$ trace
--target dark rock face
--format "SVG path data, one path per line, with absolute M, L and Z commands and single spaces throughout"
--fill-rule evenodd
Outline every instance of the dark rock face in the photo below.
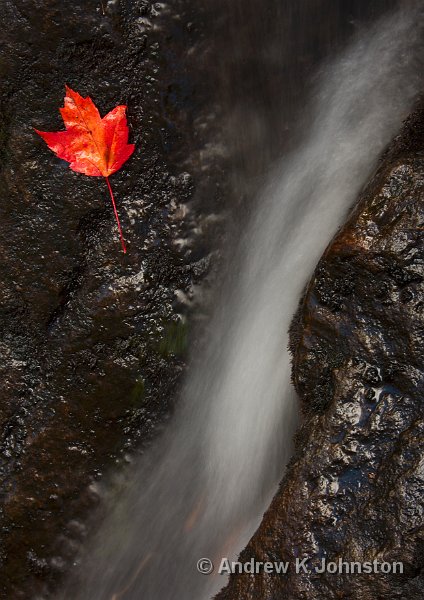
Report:
M 248 193 L 233 195 L 227 188 L 228 159 L 220 137 L 219 107 L 214 106 L 216 82 L 228 91 L 227 102 L 233 107 L 233 94 L 238 93 L 242 117 L 231 131 L 243 175 L 260 162 L 256 148 L 265 139 L 274 152 L 263 153 L 266 166 L 280 149 L 281 137 L 273 119 L 282 112 L 277 101 L 271 112 L 269 98 L 280 90 L 291 68 L 291 95 L 285 107 L 297 105 L 307 76 L 313 67 L 355 29 L 355 18 L 369 18 L 385 8 L 365 0 L 347 0 L 331 14 L 332 0 L 315 1 L 312 14 L 309 0 L 290 4 L 290 18 L 284 18 L 284 52 L 270 52 L 274 32 L 282 33 L 274 16 L 283 9 L 279 0 L 266 9 L 267 45 L 260 39 L 261 21 L 256 17 L 264 3 L 220 0 L 157 2 L 150 0 L 2 0 L 0 15 L 0 215 L 0 355 L 0 597 L 8 600 L 46 597 L 69 566 L 87 534 L 85 518 L 99 502 L 96 483 L 113 464 L 120 470 L 130 450 L 147 442 L 172 410 L 185 364 L 185 350 L 194 319 L 195 285 L 206 285 L 213 254 L 224 232 L 222 217 L 235 198 L 244 211 Z M 106 186 L 103 180 L 74 173 L 48 150 L 31 128 L 53 131 L 64 127 L 57 108 L 62 106 L 65 82 L 84 96 L 91 95 L 103 114 L 119 103 L 127 103 L 131 138 L 137 150 L 128 163 L 111 180 L 130 253 L 122 256 Z M 211 39 L 205 41 L 206 22 L 213 31 L 207 35 L 224 37 L 230 65 L 213 55 Z M 261 92 L 265 98 L 264 127 L 256 127 L 250 111 L 257 113 Z M 249 146 L 247 150 L 236 133 L 242 128 Z M 315 26 L 320 14 L 326 14 L 325 28 Z M 311 17 L 306 31 L 304 13 Z M 254 57 L 259 66 L 250 68 Z
M 71 2 L 18 0 L 1 4 L 2 41 L 0 107 L 0 191 L 1 195 L 0 324 L 1 371 L 0 438 L 0 597 L 10 600 L 44 594 L 46 582 L 53 583 L 67 568 L 86 532 L 81 520 L 99 501 L 92 485 L 112 463 L 125 461 L 125 453 L 140 440 L 145 442 L 172 409 L 185 360 L 192 289 L 208 273 L 211 237 L 220 238 L 208 216 L 221 211 L 220 172 L 213 153 L 204 151 L 201 139 L 193 141 L 192 119 L 205 131 L 203 108 L 205 85 L 194 86 L 197 66 L 190 64 L 189 54 L 201 57 L 195 21 L 175 1 L 172 8 L 148 1 Z M 111 179 L 129 249 L 127 256 L 121 253 L 104 180 L 76 174 L 48 151 L 31 127 L 52 131 L 64 128 L 57 108 L 63 105 L 64 83 L 93 98 L 103 115 L 119 103 L 127 103 L 131 139 L 137 146 L 133 158 Z M 195 193 L 194 178 L 200 168 L 203 175 Z M 185 71 L 191 67 L 192 76 L 189 82 Z M 208 177 L 212 165 L 217 178 Z
M 422 357 L 424 350 L 423 308 L 424 268 L 423 228 L 424 216 L 424 109 L 422 105 L 406 124 L 405 129 L 383 158 L 380 167 L 346 225 L 334 240 L 319 263 L 292 326 L 293 378 L 303 406 L 303 422 L 297 434 L 296 452 L 278 492 L 259 529 L 241 555 L 241 561 L 291 561 L 288 575 L 233 575 L 228 586 L 216 597 L 220 600 L 334 599 L 377 600 L 387 598 L 418 600 L 424 596 L 423 559 L 423 406 L 424 386 Z M 404 574 L 315 573 L 315 566 L 320 567 L 322 558 L 332 561 L 402 561 Z M 295 558 L 306 559 L 307 572 L 295 572 Z

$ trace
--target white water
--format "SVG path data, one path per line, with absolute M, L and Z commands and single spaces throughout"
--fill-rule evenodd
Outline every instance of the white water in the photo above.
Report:
M 375 166 L 380 153 L 400 127 L 422 82 L 418 75 L 422 67 L 419 45 L 421 8 L 406 2 L 406 8 L 381 20 L 342 54 L 336 63 L 329 65 L 322 77 L 310 105 L 312 123 L 295 152 L 280 163 L 256 202 L 257 209 L 234 262 L 232 285 L 213 319 L 213 336 L 207 351 L 189 374 L 183 404 L 157 449 L 138 465 L 125 498 L 104 525 L 84 563 L 84 573 L 78 592 L 71 597 L 86 600 L 205 600 L 226 583 L 223 577 L 197 575 L 195 562 L 203 556 L 218 561 L 223 556 L 234 557 L 256 528 L 289 456 L 296 411 L 291 387 L 287 332 L 301 293 L 317 262 Z

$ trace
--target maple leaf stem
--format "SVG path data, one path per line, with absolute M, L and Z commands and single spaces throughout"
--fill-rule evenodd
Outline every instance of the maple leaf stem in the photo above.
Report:
M 119 232 L 122 248 L 124 253 L 126 253 L 127 252 L 125 242 L 123 235 L 119 218 L 117 210 L 113 193 L 108 177 L 105 177 L 106 181 L 110 194 L 112 202 L 114 212 Z

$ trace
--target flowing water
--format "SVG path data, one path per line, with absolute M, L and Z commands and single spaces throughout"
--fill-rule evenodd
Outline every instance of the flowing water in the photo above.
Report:
M 295 402 L 290 384 L 290 361 L 287 349 L 289 325 L 304 287 L 321 254 L 342 222 L 373 169 L 382 150 L 399 128 L 403 118 L 407 115 L 421 82 L 422 58 L 419 54 L 422 10 L 418 4 L 405 2 L 395 13 L 387 14 L 361 32 L 339 56 L 322 70 L 307 108 L 308 114 L 295 147 L 281 159 L 255 201 L 256 210 L 241 240 L 231 268 L 231 274 L 210 328 L 213 333 L 204 355 L 192 363 L 185 389 L 184 399 L 166 433 L 135 467 L 130 487 L 105 523 L 84 558 L 84 570 L 73 597 L 82 600 L 197 600 L 209 598 L 225 584 L 224 576 L 197 574 L 197 559 L 208 557 L 217 563 L 223 557 L 234 559 L 256 528 L 288 460 L 296 417 Z

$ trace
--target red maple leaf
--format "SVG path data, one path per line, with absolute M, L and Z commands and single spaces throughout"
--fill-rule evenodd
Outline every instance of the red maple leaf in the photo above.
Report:
M 101 176 L 105 177 L 110 194 L 123 250 L 126 254 L 126 247 L 112 190 L 109 180 L 109 176 L 118 171 L 135 150 L 134 144 L 128 144 L 128 129 L 126 119 L 126 105 L 119 105 L 102 118 L 97 108 L 90 97 L 84 98 L 66 86 L 66 95 L 64 101 L 64 107 L 60 109 L 66 130 L 58 132 L 44 132 L 34 129 L 46 142 L 49 148 L 60 158 L 70 163 L 70 169 L 91 176 Z

